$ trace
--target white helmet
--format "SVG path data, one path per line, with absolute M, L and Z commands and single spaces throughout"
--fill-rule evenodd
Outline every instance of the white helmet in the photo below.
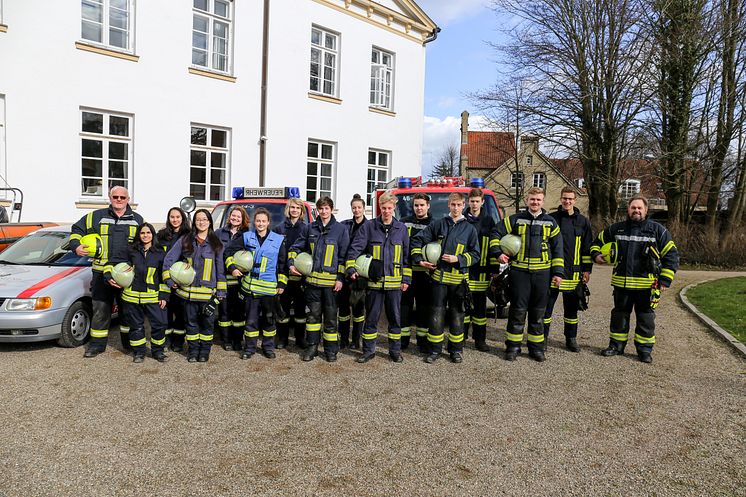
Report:
M 302 252 L 297 255 L 294 260 L 294 265 L 298 272 L 305 276 L 310 276 L 313 270 L 313 260 L 312 255 L 308 253 Z
M 125 288 L 130 287 L 134 279 L 135 274 L 132 266 L 125 262 L 122 262 L 115 265 L 111 271 L 111 275 L 113 279 L 120 287 Z
M 423 258 L 428 262 L 432 264 L 437 264 L 442 254 L 442 247 L 440 242 L 436 241 L 426 244 L 423 248 Z
M 169 271 L 171 279 L 179 285 L 183 287 L 191 285 L 196 275 L 194 268 L 188 262 L 178 261 L 172 265 Z
M 241 271 L 245 273 L 249 271 L 253 268 L 254 260 L 252 252 L 245 250 L 241 250 L 236 252 L 233 256 L 233 261 L 236 267 Z
M 521 238 L 516 235 L 509 234 L 504 236 L 500 239 L 500 246 L 503 253 L 510 257 L 514 256 L 520 251 L 521 247 Z

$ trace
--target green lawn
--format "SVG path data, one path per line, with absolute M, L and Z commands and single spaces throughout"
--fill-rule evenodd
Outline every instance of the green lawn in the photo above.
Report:
M 746 343 L 746 277 L 734 277 L 701 284 L 687 292 L 687 298 L 702 312 L 715 321 L 742 343 Z

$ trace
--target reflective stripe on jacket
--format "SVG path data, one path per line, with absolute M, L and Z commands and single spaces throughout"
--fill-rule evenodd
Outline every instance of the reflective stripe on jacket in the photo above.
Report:
M 188 261 L 195 270 L 195 279 L 190 286 L 182 287 L 177 287 L 175 293 L 186 300 L 195 301 L 208 301 L 214 293 L 219 297 L 225 297 L 227 288 L 223 260 L 223 249 L 222 244 L 216 253 L 207 241 L 200 244 L 195 240 L 192 244 L 192 254 L 183 254 L 182 249 L 183 244 L 180 238 L 166 255 L 163 266 L 163 278 L 170 289 L 174 283 L 171 279 L 169 270 L 176 261 Z
M 562 240 L 559 227 L 556 220 L 542 209 L 541 213 L 535 217 L 527 210 L 504 218 L 502 222 L 496 225 L 490 238 L 490 252 L 497 257 L 503 253 L 500 247 L 500 239 L 507 234 L 511 234 L 519 236 L 521 240 L 521 247 L 518 254 L 511 258 L 510 264 L 513 269 L 525 271 L 550 271 L 553 276 L 564 277 L 564 256 Z
M 143 223 L 143 218 L 127 205 L 125 212 L 121 217 L 117 216 L 111 206 L 93 211 L 85 215 L 71 227 L 70 248 L 74 251 L 81 245 L 80 241 L 83 236 L 96 233 L 101 236 L 103 248 L 101 257 L 93 260 L 93 271 L 103 271 L 108 262 L 112 266 L 118 263 L 128 261 L 128 246 L 134 239 L 137 228 Z
M 419 219 L 414 215 L 403 218 L 402 221 L 406 226 L 410 240 L 429 225 L 432 223 L 432 217 L 429 213 L 425 218 Z M 412 271 L 423 272 L 428 272 L 428 269 L 414 263 L 411 259 L 411 250 L 409 256 Z
M 296 240 L 288 252 L 288 266 L 292 266 L 295 258 L 299 252 L 307 252 L 312 254 L 313 264 L 312 274 L 306 278 L 306 283 L 321 287 L 333 287 L 337 281 L 344 281 L 344 270 L 349 243 L 349 233 L 346 226 L 336 221 L 333 214 L 325 227 L 319 217 L 313 222 L 304 226 Z
M 449 215 L 439 220 L 433 222 L 411 239 L 411 255 L 413 264 L 418 264 L 424 260 L 422 248 L 427 244 L 436 241 L 441 243 L 443 254 L 455 255 L 459 260 L 455 263 L 450 263 L 440 259 L 431 275 L 432 279 L 437 282 L 450 285 L 457 285 L 468 279 L 468 271 L 470 267 L 478 262 L 480 252 L 477 231 L 463 216 L 456 222 Z
M 356 258 L 363 254 L 371 255 L 374 259 L 382 261 L 384 274 L 383 278 L 376 282 L 368 280 L 368 288 L 392 290 L 401 288 L 402 283 L 411 284 L 411 271 L 407 255 L 409 251 L 409 238 L 406 227 L 402 222 L 393 219 L 390 228 L 386 230 L 380 216 L 363 225 L 355 237 L 349 250 L 346 264 L 348 271 L 352 272 Z
M 478 263 L 470 267 L 468 283 L 471 291 L 486 291 L 489 286 L 490 280 L 489 276 L 490 268 L 498 265 L 497 260 L 493 257 L 490 261 L 489 252 L 489 243 L 490 235 L 495 225 L 493 218 L 483 208 L 478 216 L 472 215 L 468 207 L 464 215 L 466 220 L 476 228 L 479 237 L 480 253 Z
M 134 304 L 148 304 L 157 303 L 161 300 L 168 300 L 171 291 L 162 279 L 163 265 L 166 254 L 159 246 L 154 245 L 146 253 L 142 247 L 132 246 L 128 252 L 128 263 L 133 266 L 135 275 L 132 284 L 122 291 L 122 300 Z

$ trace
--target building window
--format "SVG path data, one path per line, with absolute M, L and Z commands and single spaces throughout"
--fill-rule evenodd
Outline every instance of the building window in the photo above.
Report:
M 538 187 L 544 189 L 546 188 L 546 177 L 545 173 L 539 172 L 537 173 L 533 173 L 532 184 L 533 187 Z
M 85 40 L 124 50 L 130 50 L 132 11 L 132 0 L 82 0 L 81 38 Z
M 231 1 L 226 0 L 193 0 L 192 62 L 193 65 L 225 73 L 230 72 L 230 35 L 232 27 Z
M 524 175 L 523 172 L 514 172 L 512 173 L 511 174 L 511 189 L 523 188 L 524 179 Z
M 584 178 L 578 178 L 574 181 L 577 188 L 582 189 L 586 186 Z
M 312 141 L 308 141 L 307 168 L 306 200 L 313 203 L 319 198 L 323 196 L 332 196 L 335 149 L 335 144 Z
M 312 27 L 311 44 L 310 81 L 310 90 L 312 91 L 331 96 L 336 96 L 337 92 L 337 66 L 339 47 L 339 35 L 317 27 Z
M 526 158 L 526 164 L 528 165 L 532 165 L 533 163 L 533 156 L 531 155 L 527 155 Z
M 383 185 L 387 184 L 390 167 L 390 160 L 391 152 L 378 150 L 369 149 L 368 154 L 367 179 L 367 205 L 372 205 L 375 190 Z
M 390 110 L 392 109 L 392 91 L 394 67 L 394 54 L 375 48 L 372 49 L 371 72 L 370 105 Z
M 131 176 L 132 116 L 89 110 L 82 110 L 81 117 L 81 162 L 82 170 L 81 195 L 88 197 L 105 197 L 113 186 L 121 186 L 128 188 L 129 180 Z
M 619 192 L 622 197 L 623 198 L 627 199 L 631 197 L 640 192 L 640 181 L 635 179 L 627 179 L 620 185 Z
M 193 124 L 191 128 L 190 151 L 190 195 L 197 200 L 219 201 L 224 199 L 228 177 L 229 159 L 229 146 L 230 134 L 229 130 Z

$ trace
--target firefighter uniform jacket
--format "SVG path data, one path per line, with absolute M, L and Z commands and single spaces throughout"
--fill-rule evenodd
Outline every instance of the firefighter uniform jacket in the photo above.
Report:
M 343 220 L 341 223 L 346 226 L 349 232 L 350 238 L 350 244 L 353 240 L 362 227 L 369 221 L 366 217 L 361 223 L 355 223 L 354 218 Z
M 299 235 L 302 229 L 307 224 L 301 217 L 294 225 L 289 218 L 286 218 L 283 223 L 273 229 L 274 232 L 285 236 L 285 245 L 286 249 L 291 247 Z M 301 281 L 302 277 L 288 274 L 288 281 Z M 282 268 L 284 274 L 288 273 L 288 267 Z
M 172 248 L 174 244 L 180 237 L 179 232 L 175 232 L 168 227 L 166 227 L 158 231 L 156 239 L 157 239 L 156 243 L 162 248 L 166 254 Z
M 320 287 L 333 287 L 337 281 L 343 281 L 346 258 L 350 239 L 347 227 L 337 221 L 333 215 L 325 227 L 319 217 L 310 224 L 304 225 L 298 237 L 289 250 L 288 255 L 288 266 L 294 265 L 294 258 L 301 252 L 308 252 L 312 254 L 313 264 L 312 274 L 306 277 L 306 283 Z
M 410 240 L 429 225 L 432 223 L 432 217 L 429 213 L 425 218 L 419 219 L 414 215 L 403 218 L 402 221 L 406 226 Z M 411 267 L 413 272 L 428 272 L 427 268 L 425 268 L 411 261 Z M 411 252 L 409 256 L 411 258 Z
M 102 240 L 103 250 L 100 258 L 94 259 L 93 264 L 93 271 L 104 271 L 108 262 L 112 267 L 118 263 L 128 261 L 128 246 L 134 239 L 137 228 L 143 223 L 143 217 L 133 211 L 128 204 L 122 217 L 118 217 L 111 206 L 88 213 L 72 226 L 70 238 L 70 248 L 74 251 L 81 245 L 80 240 L 83 236 L 94 233 L 99 234 Z
M 503 219 L 502 223 L 497 224 L 493 230 L 490 241 L 490 250 L 493 255 L 498 256 L 502 254 L 500 247 L 500 239 L 507 234 L 511 234 L 519 236 L 521 240 L 521 247 L 519 251 L 510 262 L 511 268 L 523 271 L 551 271 L 552 276 L 564 277 L 564 263 L 562 237 L 556 220 L 542 209 L 541 213 L 535 217 L 527 210 Z
M 455 222 L 449 215 L 430 224 L 412 239 L 411 248 L 412 263 L 418 265 L 423 259 L 423 247 L 427 244 L 434 241 L 440 242 L 442 249 L 442 254 L 458 255 L 458 263 L 448 263 L 440 258 L 431 276 L 434 282 L 451 285 L 457 285 L 468 279 L 468 268 L 479 262 L 480 251 L 477 231 L 463 216 Z
M 346 268 L 351 274 L 354 270 L 355 260 L 361 255 L 371 255 L 373 259 L 383 261 L 383 278 L 376 282 L 368 280 L 368 288 L 390 290 L 400 289 L 402 284 L 411 284 L 411 270 L 407 255 L 409 251 L 409 238 L 406 226 L 394 218 L 389 228 L 387 230 L 380 216 L 364 224 L 355 237 L 348 252 Z
M 470 291 L 487 291 L 490 281 L 490 266 L 497 266 L 497 260 L 490 261 L 489 254 L 489 245 L 490 235 L 495 226 L 493 218 L 483 208 L 478 216 L 474 216 L 468 208 L 465 213 L 466 220 L 476 228 L 479 239 L 480 249 L 479 262 L 470 267 L 468 283 Z
M 557 211 L 550 214 L 558 223 L 563 242 L 564 256 L 564 277 L 559 289 L 563 291 L 574 290 L 579 283 L 583 272 L 591 272 L 593 267 L 590 252 L 590 248 L 593 241 L 591 226 L 587 218 L 574 206 L 572 215 L 560 206 Z
M 268 232 L 264 238 L 260 238 L 254 229 L 246 232 L 240 237 L 236 237 L 226 249 L 226 265 L 228 273 L 232 273 L 237 268 L 233 260 L 233 255 L 240 250 L 247 250 L 252 253 L 254 261 L 253 269 L 242 278 L 241 287 L 244 292 L 259 296 L 266 295 L 274 296 L 279 288 L 284 288 L 288 281 L 285 271 L 287 255 L 285 245 L 284 236 L 275 232 Z
M 228 255 L 227 250 L 233 240 L 242 237 L 247 230 L 238 230 L 234 235 L 228 226 L 225 226 L 214 232 L 222 242 L 224 249 L 224 258 L 227 259 Z M 226 271 L 226 282 L 228 287 L 236 286 L 239 282 L 237 278 L 231 274 L 231 271 Z M 227 261 L 224 262 L 227 268 Z
M 669 231 L 660 224 L 648 219 L 639 222 L 629 219 L 612 225 L 601 232 L 591 245 L 590 252 L 593 259 L 601 253 L 601 246 L 607 243 L 615 243 L 617 247 L 617 259 L 613 268 L 611 284 L 616 288 L 629 289 L 649 289 L 657 279 L 662 286 L 670 287 L 679 264 L 679 256 L 678 251 Z M 661 268 L 659 277 L 655 274 L 650 262 L 651 257 L 659 259 Z
M 216 253 L 207 241 L 200 244 L 195 240 L 192 246 L 192 254 L 183 254 L 182 247 L 182 239 L 180 238 L 167 253 L 163 266 L 163 278 L 170 289 L 175 283 L 171 280 L 169 270 L 176 261 L 188 261 L 196 272 L 195 279 L 190 286 L 176 288 L 176 294 L 186 300 L 202 302 L 209 301 L 214 292 L 218 298 L 225 297 L 227 288 L 223 259 L 223 250 L 222 245 Z
M 169 300 L 170 290 L 162 279 L 163 265 L 166 254 L 159 246 L 153 244 L 147 252 L 140 246 L 130 246 L 128 253 L 128 262 L 134 269 L 135 274 L 132 284 L 123 290 L 122 299 L 126 302 L 134 304 L 157 304 L 161 300 Z

